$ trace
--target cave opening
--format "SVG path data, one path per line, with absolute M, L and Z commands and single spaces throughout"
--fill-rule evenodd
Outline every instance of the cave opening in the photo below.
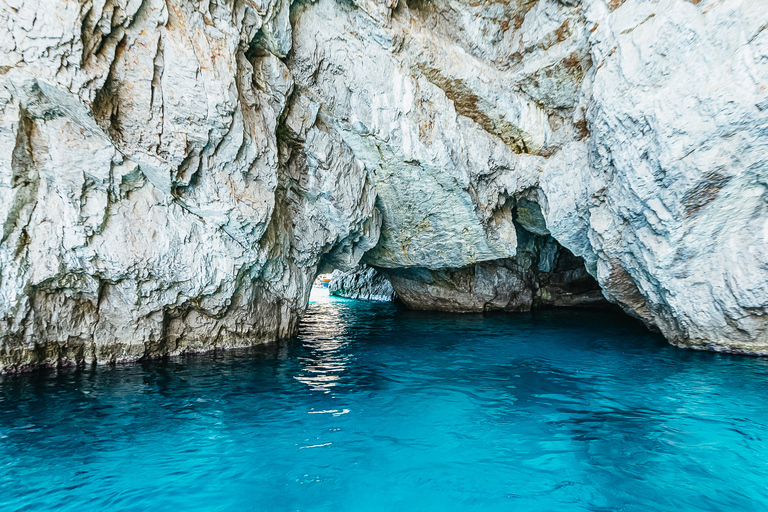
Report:
M 400 303 L 409 309 L 465 313 L 498 311 L 507 312 L 523 312 L 553 308 L 616 309 L 605 298 L 597 281 L 586 269 L 584 260 L 559 243 L 548 230 L 539 203 L 519 197 L 505 205 L 514 224 L 517 238 L 516 253 L 514 257 L 478 262 L 458 268 L 440 268 L 410 267 L 389 268 L 367 265 L 365 255 L 353 270 L 338 270 L 331 260 L 338 258 L 325 258 L 318 271 L 309 302 L 327 300 L 333 296 L 351 299 L 393 302 Z

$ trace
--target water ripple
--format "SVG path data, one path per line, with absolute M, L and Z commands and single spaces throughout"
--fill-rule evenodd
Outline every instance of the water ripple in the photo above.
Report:
M 311 304 L 297 339 L 248 351 L 201 355 L 106 368 L 68 369 L 0 380 L 0 510 L 299 510 L 542 510 L 573 511 L 765 510 L 768 505 L 768 406 L 768 360 L 677 350 L 632 321 L 602 313 L 568 312 L 510 315 L 457 315 L 403 311 L 391 305 L 329 299 Z

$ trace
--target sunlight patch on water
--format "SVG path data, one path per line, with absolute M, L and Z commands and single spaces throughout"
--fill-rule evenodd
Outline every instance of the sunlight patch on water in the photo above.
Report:
M 309 304 L 317 303 L 330 302 L 332 298 L 327 287 L 313 286 L 310 293 Z
M 299 375 L 293 376 L 297 380 L 305 384 L 313 391 L 321 391 L 328 394 L 339 380 L 344 372 L 351 357 L 348 349 L 349 341 L 346 330 L 346 319 L 341 316 L 342 310 L 333 306 L 332 302 L 338 299 L 328 294 L 328 288 L 315 286 L 310 297 L 310 307 L 322 308 L 322 315 L 311 314 L 304 320 L 319 335 L 305 342 L 305 346 L 308 350 L 307 356 L 299 358 L 303 369 Z

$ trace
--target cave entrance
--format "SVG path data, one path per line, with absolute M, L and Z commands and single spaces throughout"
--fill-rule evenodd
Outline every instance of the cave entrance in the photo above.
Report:
M 523 231 L 519 237 L 522 241 L 517 257 L 481 262 L 462 268 L 437 270 L 420 268 L 404 269 L 381 269 L 382 273 L 389 279 L 399 300 L 412 309 L 460 312 L 506 311 L 515 312 L 558 307 L 583 308 L 610 308 L 610 304 L 605 298 L 596 280 L 586 271 L 583 261 L 558 243 L 550 236 L 531 235 Z
M 529 311 L 537 309 L 556 307 L 603 308 L 610 307 L 594 277 L 587 271 L 583 260 L 564 247 L 550 234 L 538 202 L 519 198 L 509 200 L 505 208 L 509 208 L 517 232 L 517 251 L 514 257 L 476 263 L 466 267 L 450 269 L 393 269 L 384 271 L 392 283 L 400 300 L 407 306 L 416 309 L 463 312 L 502 311 Z
M 392 301 L 396 299 L 410 309 L 459 312 L 463 313 L 493 311 L 517 312 L 559 307 L 578 308 L 614 308 L 605 298 L 598 283 L 585 267 L 584 261 L 562 245 L 549 233 L 539 203 L 519 198 L 508 204 L 517 234 L 517 252 L 514 257 L 480 262 L 463 267 L 434 269 L 418 267 L 402 268 L 376 268 L 362 265 L 349 272 L 334 271 L 328 278 L 328 288 L 324 291 L 322 281 L 309 299 L 322 300 L 322 296 L 338 296 L 354 299 Z
M 316 277 L 312 285 L 309 297 L 309 304 L 330 301 L 330 294 L 329 285 L 332 277 L 332 273 L 319 273 Z
M 309 299 L 310 303 L 331 301 L 333 297 L 381 302 L 392 302 L 397 298 L 390 281 L 383 273 L 372 267 L 363 264 L 349 271 L 334 270 L 330 273 L 319 273 L 313 284 Z

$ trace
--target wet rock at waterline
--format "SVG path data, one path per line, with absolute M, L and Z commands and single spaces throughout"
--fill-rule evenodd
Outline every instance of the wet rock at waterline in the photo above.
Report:
M 352 269 L 361 261 L 385 271 L 408 305 L 430 308 L 449 289 L 455 310 L 522 309 L 550 300 L 553 304 L 599 300 L 594 290 L 565 289 L 519 269 L 521 230 L 551 239 L 577 258 L 571 283 L 586 283 L 592 275 L 605 296 L 679 345 L 746 353 L 768 353 L 768 204 L 768 5 L 760 0 L 564 1 L 496 2 L 278 1 L 199 4 L 194 2 L 94 2 L 17 0 L 0 5 L 0 333 L 0 367 L 117 360 L 260 343 L 293 334 L 317 272 Z
M 331 295 L 352 299 L 390 302 L 395 299 L 395 293 L 389 280 L 373 268 L 363 265 L 346 272 L 337 270 L 332 273 L 328 287 Z

